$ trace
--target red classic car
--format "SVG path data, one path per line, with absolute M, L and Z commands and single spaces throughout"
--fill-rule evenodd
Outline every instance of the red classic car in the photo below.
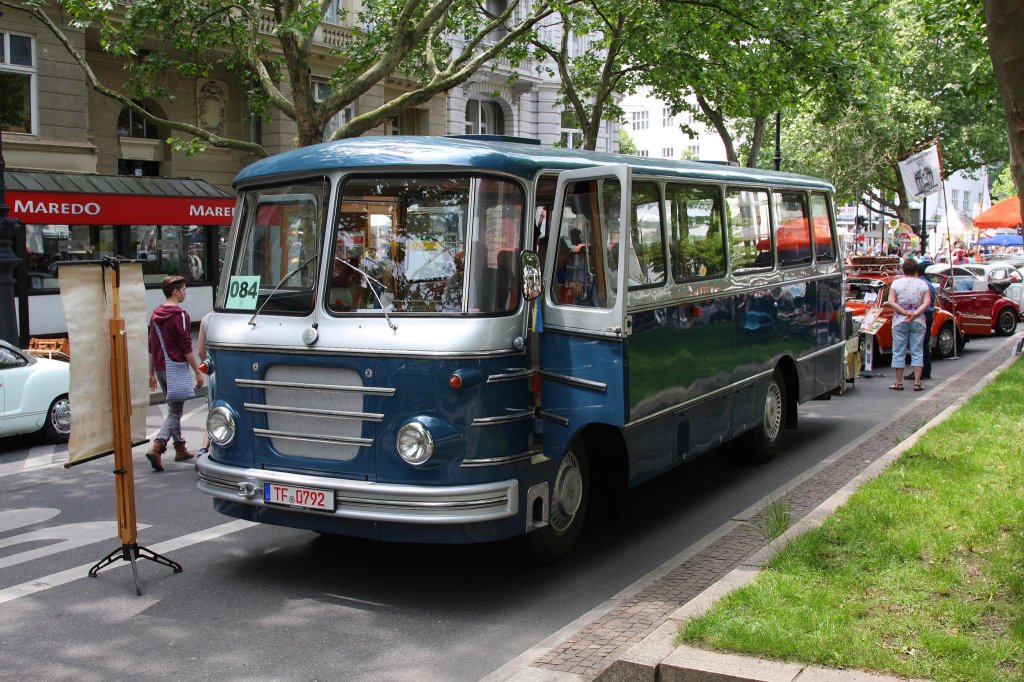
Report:
M 859 327 L 869 309 L 880 307 L 887 300 L 890 284 L 901 275 L 890 273 L 873 273 L 864 271 L 847 279 L 845 308 L 852 318 L 855 328 Z M 939 304 L 936 308 L 930 335 L 930 341 L 933 357 L 940 358 L 952 356 L 955 343 L 958 350 L 962 349 L 967 340 L 963 330 L 955 321 L 954 315 L 945 308 L 942 301 L 944 296 L 939 294 Z M 880 318 L 884 321 L 873 337 L 875 355 L 890 355 L 892 351 L 892 337 L 891 320 L 893 313 L 892 308 L 881 307 Z M 862 338 L 867 338 L 867 334 L 862 333 Z
M 940 292 L 939 301 L 943 308 L 952 311 L 955 303 L 955 313 L 965 333 L 974 336 L 987 336 L 993 333 L 1002 336 L 1009 336 L 1015 332 L 1020 315 L 1020 310 L 1017 304 L 1003 295 L 1003 291 L 1011 284 L 1010 280 L 989 283 L 987 290 L 954 291 L 948 269 L 943 273 L 929 273 L 924 276 L 931 281 Z

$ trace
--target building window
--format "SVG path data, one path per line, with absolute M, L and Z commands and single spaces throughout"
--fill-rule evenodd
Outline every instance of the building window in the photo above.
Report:
M 474 134 L 505 135 L 504 114 L 498 102 L 475 99 L 469 99 L 466 104 L 465 115 L 465 134 Z
M 33 117 L 34 104 L 35 76 L 34 46 L 32 37 L 8 33 L 0 33 L 0 92 L 3 96 L 3 103 L 0 107 L 0 127 L 3 131 L 19 133 L 32 133 L 34 124 Z
M 118 137 L 126 137 L 146 139 L 160 139 L 156 125 L 147 119 L 143 115 L 131 108 L 126 106 L 121 111 L 118 120 Z M 150 113 L 149 109 L 140 101 L 133 100 L 136 105 Z
M 560 132 L 560 139 L 559 146 L 571 149 L 577 149 L 581 147 L 583 143 L 583 135 L 582 131 L 578 126 L 576 117 L 571 113 L 567 111 L 563 111 L 561 115 Z
M 962 211 L 971 211 L 970 200 L 971 193 L 968 191 L 964 191 L 963 196 Z
M 699 158 L 699 153 L 700 149 L 699 145 L 688 145 L 688 151 L 692 154 L 694 158 Z
M 674 158 L 674 148 L 662 148 L 662 158 Z
M 648 129 L 649 125 L 649 112 L 645 110 L 643 111 L 638 111 L 632 112 L 632 130 L 641 130 Z
M 326 124 L 324 131 L 324 142 L 329 141 L 334 133 L 341 127 L 351 121 L 355 114 L 354 104 L 349 104 L 331 117 Z M 313 94 L 316 102 L 323 102 L 331 93 L 332 89 L 329 82 L 321 80 L 313 80 Z
M 958 209 L 959 205 L 960 191 L 957 189 L 951 189 L 951 202 L 954 209 Z
M 485 8 L 487 13 L 495 17 L 499 16 L 506 11 L 508 4 L 508 0 L 485 0 Z M 486 36 L 487 42 L 496 42 L 500 40 L 506 35 L 507 31 L 504 27 L 498 27 Z M 510 17 L 510 21 L 514 21 L 514 17 Z
M 638 151 L 637 155 L 641 157 L 647 157 L 649 156 L 649 152 L 645 149 L 646 150 L 638 150 Z
M 672 113 L 670 108 L 663 108 L 663 114 L 662 127 L 673 127 L 674 123 L 674 117 Z

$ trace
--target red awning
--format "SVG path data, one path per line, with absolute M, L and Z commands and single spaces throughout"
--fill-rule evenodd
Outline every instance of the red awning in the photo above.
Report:
M 230 225 L 236 203 L 233 196 L 202 180 L 124 176 L 97 176 L 48 173 L 30 173 L 10 172 L 5 175 L 7 182 L 6 200 L 13 216 L 28 224 L 103 225 Z
M 977 216 L 973 222 L 973 227 L 981 229 L 1008 227 L 1012 228 L 1021 226 L 1020 198 L 1015 196 L 999 202 Z

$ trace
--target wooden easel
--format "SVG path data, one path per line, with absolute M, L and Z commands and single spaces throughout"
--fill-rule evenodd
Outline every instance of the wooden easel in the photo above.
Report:
M 96 577 L 99 570 L 120 559 L 131 563 L 135 581 L 137 596 L 142 594 L 136 559 L 143 558 L 172 568 L 175 574 L 184 571 L 181 565 L 138 544 L 132 456 L 131 427 L 130 420 L 132 411 L 128 365 L 128 351 L 125 324 L 120 315 L 119 289 L 120 285 L 120 262 L 114 257 L 103 258 L 102 267 L 111 269 L 113 316 L 108 322 L 108 335 L 110 351 L 111 402 L 114 440 L 114 452 L 118 533 L 122 544 L 89 570 L 89 577 Z

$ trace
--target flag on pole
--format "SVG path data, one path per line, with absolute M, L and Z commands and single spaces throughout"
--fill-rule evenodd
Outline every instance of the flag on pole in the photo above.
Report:
M 898 162 L 904 186 L 909 200 L 914 200 L 931 195 L 940 190 L 941 174 L 941 167 L 939 153 L 937 145 L 932 145 Z

